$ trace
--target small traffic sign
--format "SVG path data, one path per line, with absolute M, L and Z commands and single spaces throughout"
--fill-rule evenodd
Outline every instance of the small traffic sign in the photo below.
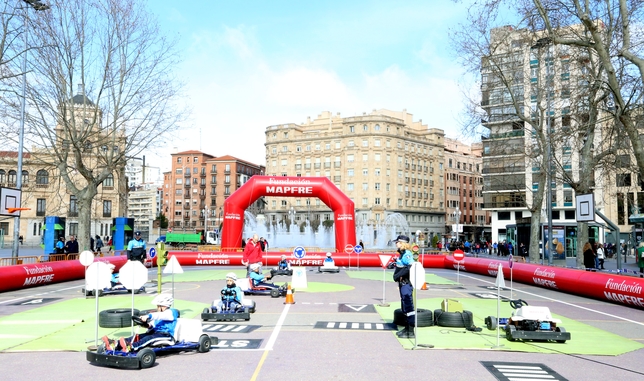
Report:
M 150 248 L 149 253 L 149 258 L 153 259 L 156 255 L 156 249 L 154 248 Z
M 302 246 L 298 246 L 294 248 L 293 252 L 293 256 L 296 258 L 300 259 L 304 258 L 306 254 L 306 250 Z
M 465 255 L 465 254 L 462 250 L 458 249 L 453 252 L 453 256 L 456 261 L 461 261 L 464 259 Z
M 381 266 L 384 268 L 382 269 L 386 269 L 386 268 L 393 255 L 381 254 L 380 253 L 379 258 L 381 262 Z
M 350 244 L 347 244 L 344 249 L 344 252 L 348 254 L 352 254 L 354 251 L 354 246 Z
M 363 247 L 360 245 L 356 245 L 354 248 L 354 252 L 357 254 L 359 254 L 363 251 Z

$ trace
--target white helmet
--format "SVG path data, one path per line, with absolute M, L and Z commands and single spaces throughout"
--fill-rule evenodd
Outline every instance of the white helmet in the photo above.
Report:
M 237 275 L 234 273 L 232 272 L 230 272 L 226 274 L 226 279 L 232 279 L 233 281 L 237 281 Z
M 286 255 L 281 255 L 281 259 L 283 260 L 286 259 Z
M 333 255 L 329 252 L 327 252 L 326 255 L 327 257 L 331 257 Z
M 259 269 L 260 267 L 260 265 L 258 263 L 254 263 L 250 265 L 251 270 L 254 270 L 252 271 Z
M 158 306 L 160 306 L 171 307 L 173 303 L 173 297 L 167 294 L 159 294 L 153 299 L 152 304 Z

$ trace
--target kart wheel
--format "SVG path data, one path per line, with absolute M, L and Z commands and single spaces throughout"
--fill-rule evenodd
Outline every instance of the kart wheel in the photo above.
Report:
M 156 355 L 154 351 L 149 348 L 145 348 L 143 349 L 137 353 L 137 357 L 139 360 L 141 369 L 151 368 L 154 364 L 156 359 Z
M 473 316 L 471 311 L 455 312 L 447 312 L 437 308 L 434 312 L 434 316 L 436 325 L 444 327 L 452 327 L 457 328 L 461 327 L 468 328 L 473 325 Z
M 135 309 L 134 310 L 128 309 L 110 309 L 99 312 L 99 326 L 103 328 L 118 328 L 129 327 L 131 324 L 131 320 L 133 316 L 138 317 L 139 315 L 139 310 Z
M 292 276 L 293 274 L 293 270 L 288 270 L 288 276 Z
M 417 313 L 418 314 L 417 321 L 418 327 L 428 327 L 434 325 L 434 319 L 433 314 L 431 310 L 423 309 L 418 308 Z M 394 314 L 393 323 L 400 326 L 407 326 L 407 318 L 401 309 L 395 309 Z
M 514 325 L 510 324 L 509 324 L 505 326 L 506 339 L 509 341 L 514 341 L 516 340 L 512 337 L 512 333 L 516 331 L 516 327 Z
M 251 313 L 255 313 L 256 309 L 256 303 L 253 301 L 251 306 L 249 308 L 249 312 Z
M 211 308 L 204 308 L 203 311 L 204 314 L 209 314 L 211 312 L 210 309 Z
M 556 327 L 555 331 L 558 332 L 560 332 L 565 333 L 566 331 L 564 327 Z M 556 340 L 557 343 L 564 343 L 566 342 L 565 338 L 564 340 Z
M 278 289 L 271 289 L 270 293 L 271 297 L 276 298 L 278 298 L 280 295 L 280 290 Z
M 485 319 L 485 323 L 488 330 L 496 330 L 497 326 L 497 320 L 495 316 L 487 316 Z
M 209 336 L 204 334 L 200 336 L 199 341 L 199 345 L 198 352 L 202 353 L 209 352 L 211 345 L 211 341 Z
M 101 297 L 104 295 L 104 291 L 102 290 L 98 290 L 98 296 Z

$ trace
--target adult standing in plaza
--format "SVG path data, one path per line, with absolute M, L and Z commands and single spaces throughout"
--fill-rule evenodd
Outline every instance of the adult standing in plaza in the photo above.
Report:
M 65 252 L 66 254 L 75 253 L 79 253 L 79 246 L 77 241 L 74 235 L 70 235 L 70 239 L 66 242 L 65 247 Z
M 640 270 L 640 274 L 639 275 L 641 278 L 644 277 L 644 242 L 641 242 L 638 247 L 637 252 L 636 250 L 637 260 L 638 266 Z
M 127 252 L 128 254 L 128 260 L 137 260 L 143 263 L 145 262 L 146 250 L 146 242 L 142 238 L 141 231 L 136 230 L 134 237 L 128 244 Z
M 248 241 L 245 245 L 242 260 L 242 264 L 247 267 L 247 277 L 250 273 L 250 265 L 257 263 L 260 267 L 260 272 L 261 274 L 262 257 L 262 253 L 261 246 L 259 242 L 259 238 L 257 234 L 255 234 Z
M 399 256 L 395 261 L 394 280 L 398 283 L 401 300 L 401 310 L 406 317 L 406 324 L 405 328 L 397 332 L 397 336 L 403 338 L 414 338 L 415 312 L 413 302 L 413 287 L 409 279 L 411 266 L 414 261 L 412 253 L 410 249 L 409 237 L 400 234 L 395 241 Z

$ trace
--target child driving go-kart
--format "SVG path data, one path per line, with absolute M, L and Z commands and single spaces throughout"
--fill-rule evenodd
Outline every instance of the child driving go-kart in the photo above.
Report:
M 237 280 L 237 274 L 231 272 L 226 275 L 226 286 L 221 291 L 221 299 L 216 303 L 213 302 L 212 310 L 220 314 L 223 310 L 232 311 L 236 311 L 243 308 L 242 299 L 243 293 L 239 287 L 235 283 Z
M 287 284 L 280 286 L 265 281 L 272 278 L 270 274 L 266 276 L 259 272 L 260 268 L 259 264 L 255 263 L 250 266 L 251 271 L 249 275 L 250 281 L 249 288 L 242 291 L 246 294 L 269 294 L 273 297 L 285 296 L 287 291 Z
M 293 275 L 293 271 L 291 267 L 290 261 L 288 261 L 286 255 L 282 255 L 280 260 L 277 265 L 277 268 L 271 269 L 271 277 L 274 277 L 276 275 L 284 275 L 291 276 Z
M 139 317 L 141 321 L 147 325 L 148 329 L 145 333 L 126 338 L 122 337 L 118 340 L 112 343 L 105 335 L 103 338 L 106 350 L 119 350 L 124 352 L 137 351 L 141 348 L 152 345 L 156 342 L 162 341 L 173 340 L 174 333 L 179 313 L 176 309 L 172 308 L 173 300 L 172 296 L 165 294 L 158 294 L 152 302 L 152 304 L 157 306 L 157 311 Z

